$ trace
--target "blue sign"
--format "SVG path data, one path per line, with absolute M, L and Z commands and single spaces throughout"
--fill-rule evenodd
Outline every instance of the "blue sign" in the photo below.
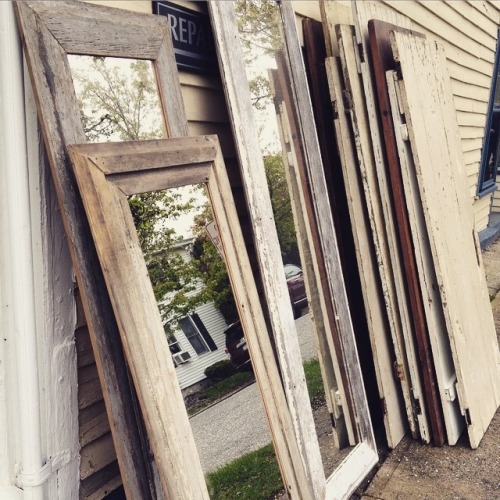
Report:
M 208 15 L 182 7 L 173 3 L 157 1 L 153 3 L 153 9 L 155 14 L 163 15 L 167 17 L 170 25 L 175 56 L 177 64 L 179 69 L 195 71 L 210 72 L 217 72 L 217 61 L 213 37 L 210 23 Z

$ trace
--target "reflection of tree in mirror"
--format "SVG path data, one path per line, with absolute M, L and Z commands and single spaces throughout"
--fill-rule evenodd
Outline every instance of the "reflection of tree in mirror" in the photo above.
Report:
M 129 204 L 141 246 L 144 253 L 149 274 L 164 323 L 168 323 L 193 311 L 196 306 L 200 304 L 203 299 L 196 291 L 196 285 L 197 273 L 190 260 L 185 260 L 180 252 L 176 251 L 176 247 L 182 244 L 183 238 L 176 234 L 174 229 L 164 223 L 175 220 L 183 213 L 192 209 L 194 200 L 184 201 L 180 193 L 171 190 L 150 193 L 129 197 Z
M 85 67 L 74 70 L 74 75 L 78 89 L 78 100 L 82 116 L 83 124 L 87 139 L 91 142 L 113 139 L 126 140 L 152 139 L 162 137 L 161 109 L 150 61 L 139 61 L 113 60 L 101 57 L 85 57 Z
M 282 154 L 269 154 L 264 157 L 264 163 L 274 217 L 283 260 L 286 263 L 294 263 L 300 266 L 300 260 L 292 209 L 284 167 Z
M 215 305 L 219 310 L 228 324 L 230 324 L 238 320 L 238 314 L 231 287 L 225 263 L 219 254 L 216 247 L 211 241 L 205 228 L 208 222 L 214 219 L 212 213 L 209 203 L 206 203 L 202 211 L 195 219 L 195 224 L 194 229 L 195 239 L 192 246 L 191 255 L 193 259 L 193 264 L 196 268 L 204 284 L 204 289 L 203 293 L 206 294 L 206 302 L 213 301 Z
M 278 8 L 275 1 L 271 0 L 238 0 L 235 4 L 235 10 L 237 18 L 239 30 L 246 59 L 254 58 L 261 54 L 272 54 L 282 48 L 282 40 L 279 28 L 279 15 Z
M 275 2 L 268 0 L 238 0 L 235 5 L 235 9 L 242 46 L 245 60 L 249 65 L 258 64 L 258 59 L 265 55 L 272 55 L 283 47 L 278 23 L 279 13 Z M 258 75 L 250 79 L 249 86 L 253 105 L 258 109 L 262 109 L 269 104 L 271 96 L 271 89 L 269 80 L 266 76 Z

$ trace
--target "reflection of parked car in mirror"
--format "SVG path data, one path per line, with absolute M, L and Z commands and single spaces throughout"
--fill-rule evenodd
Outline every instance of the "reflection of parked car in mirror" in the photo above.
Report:
M 224 332 L 226 336 L 226 351 L 230 356 L 231 361 L 237 369 L 251 369 L 251 364 L 246 341 L 240 321 L 237 321 L 229 326 Z M 290 298 L 295 318 L 299 316 L 301 311 L 307 304 L 307 299 L 302 271 L 298 266 L 291 264 L 285 264 L 284 269 Z
M 250 356 L 249 358 L 248 348 L 240 321 L 237 321 L 229 326 L 225 331 L 226 339 L 226 351 L 229 355 L 232 363 L 237 369 L 251 369 Z
M 299 317 L 301 309 L 307 306 L 307 299 L 304 281 L 303 272 L 298 266 L 291 264 L 285 264 L 284 269 L 290 298 L 294 313 L 294 317 Z

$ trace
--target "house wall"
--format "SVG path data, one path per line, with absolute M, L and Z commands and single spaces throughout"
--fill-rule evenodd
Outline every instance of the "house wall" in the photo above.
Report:
M 228 359 L 228 355 L 225 352 L 225 337 L 224 330 L 228 326 L 222 315 L 215 307 L 212 302 L 196 308 L 196 312 L 200 318 L 218 348 L 219 349 L 198 356 L 187 339 L 181 331 L 177 331 L 175 335 L 182 350 L 190 353 L 191 359 L 187 363 L 177 366 L 176 371 L 181 389 L 185 389 L 206 378 L 204 372 L 207 367 L 221 360 Z
M 76 355 L 73 335 L 75 323 L 74 283 L 70 257 L 48 167 L 44 159 L 38 127 L 35 102 L 23 60 L 12 4 L 2 1 L 0 8 L 0 194 L 1 206 L 0 229 L 3 236 L 0 246 L 0 321 L 2 333 L 0 355 L 0 499 L 25 498 L 77 499 L 78 493 L 79 456 L 78 432 Z
M 498 27 L 500 23 L 500 2 L 496 1 L 424 2 L 395 0 L 375 2 L 391 11 L 395 11 L 413 20 L 415 30 L 422 32 L 444 44 L 450 73 L 468 178 L 468 183 L 477 231 L 482 230 L 487 226 L 492 196 L 488 195 L 478 199 L 476 195 L 483 137 L 493 69 Z M 302 36 L 299 22 L 304 16 L 321 20 L 318 1 L 297 1 L 293 3 L 297 13 L 298 33 Z M 493 210 L 500 211 L 500 193 L 496 192 L 493 201 Z M 346 9 L 352 7 L 350 2 L 338 1 L 340 8 Z
M 485 123 L 493 70 L 498 26 L 500 22 L 500 2 L 496 1 L 427 2 L 407 1 L 383 1 L 386 7 L 406 16 L 413 21 L 415 30 L 420 31 L 444 44 L 448 64 L 448 70 L 450 75 L 468 178 L 468 184 L 475 218 L 476 230 L 480 231 L 487 226 L 491 200 L 491 194 L 477 199 L 476 193 Z

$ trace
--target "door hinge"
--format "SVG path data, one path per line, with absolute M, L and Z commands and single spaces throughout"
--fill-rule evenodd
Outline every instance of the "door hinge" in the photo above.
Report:
M 456 386 L 456 376 L 454 375 L 448 382 L 444 389 L 445 399 L 450 402 L 451 402 L 455 401 L 457 397 Z
M 353 100 L 351 94 L 349 90 L 343 90 L 342 92 L 345 110 L 347 111 L 351 111 L 353 108 Z

